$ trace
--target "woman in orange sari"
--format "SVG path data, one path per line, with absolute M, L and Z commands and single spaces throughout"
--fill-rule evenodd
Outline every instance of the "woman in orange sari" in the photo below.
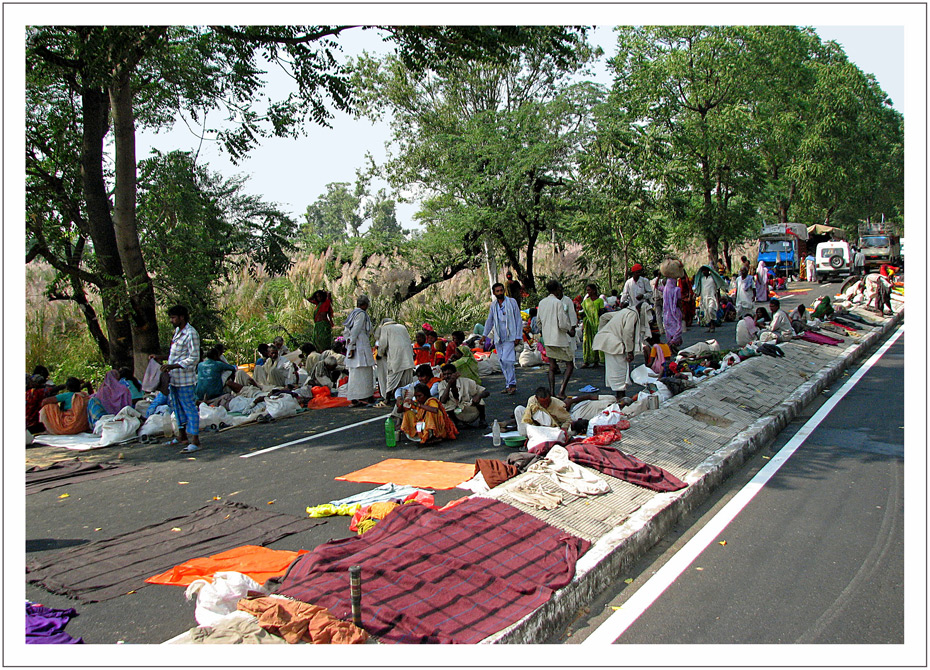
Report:
M 80 389 L 85 387 L 92 392 L 90 384 L 72 377 L 67 379 L 64 392 L 43 400 L 40 412 L 40 420 L 49 434 L 68 435 L 76 434 L 90 430 L 87 409 L 89 395 Z
M 429 387 L 419 382 L 414 388 L 414 399 L 404 403 L 404 412 L 401 429 L 411 441 L 419 441 L 421 446 L 437 443 L 444 439 L 456 439 L 458 431 L 438 399 L 431 396 Z

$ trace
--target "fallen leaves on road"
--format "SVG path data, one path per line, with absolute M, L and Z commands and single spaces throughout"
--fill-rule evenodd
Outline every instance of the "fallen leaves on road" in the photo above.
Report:
M 97 532 L 103 529 L 99 527 L 98 528 L 94 528 L 94 532 Z
M 695 569 L 698 571 L 702 571 L 705 569 L 702 567 L 696 567 Z
M 185 481 L 179 481 L 178 484 L 181 485 L 186 485 L 190 483 L 186 481 Z
M 274 504 L 276 500 L 275 500 L 268 501 L 267 505 L 272 505 Z
M 623 608 L 621 607 L 623 606 L 610 606 L 613 611 L 617 611 Z
M 221 500 L 221 497 L 219 496 L 213 496 L 213 498 L 212 498 L 214 501 L 219 500 Z
M 633 583 L 634 579 L 632 578 L 628 578 L 624 580 L 624 583 L 629 584 Z
M 70 497 L 70 494 L 66 493 L 65 493 L 58 496 L 59 499 L 62 499 Z
M 180 532 L 181 530 L 181 528 L 179 527 L 175 527 L 171 528 L 171 531 L 176 532 Z
M 727 542 L 728 541 L 724 540 L 717 543 L 721 545 L 722 546 L 726 546 Z

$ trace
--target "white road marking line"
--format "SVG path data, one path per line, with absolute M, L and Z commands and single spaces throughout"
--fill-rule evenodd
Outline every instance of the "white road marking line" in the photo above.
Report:
M 882 347 L 866 361 L 834 395 L 823 404 L 820 408 L 764 467 L 680 550 L 613 614 L 585 639 L 582 644 L 611 644 L 619 638 L 716 538 L 804 442 L 830 412 L 899 338 L 904 332 L 903 323 Z
M 282 448 L 305 442 L 336 433 L 379 420 L 384 420 L 388 415 L 383 415 L 331 430 L 309 436 L 264 449 L 258 451 L 240 455 L 240 458 L 248 458 L 267 453 Z

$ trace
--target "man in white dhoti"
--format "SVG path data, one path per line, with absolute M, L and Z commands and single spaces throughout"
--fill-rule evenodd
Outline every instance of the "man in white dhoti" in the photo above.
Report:
M 652 287 L 648 279 L 642 276 L 643 268 L 641 264 L 637 263 L 630 268 L 632 277 L 625 283 L 621 296 L 621 303 L 626 296 L 630 307 L 638 312 L 638 328 L 636 338 L 636 350 L 643 350 L 646 340 L 651 336 L 650 323 L 654 316 L 654 299 Z
M 719 275 L 712 270 L 707 264 L 700 268 L 695 281 L 694 290 L 700 297 L 700 306 L 702 317 L 701 323 L 708 327 L 708 332 L 714 332 L 718 321 L 719 302 L 718 291 L 725 283 L 722 278 L 718 279 Z
M 384 369 L 383 385 L 381 389 L 382 402 L 386 406 L 391 403 L 396 389 L 413 382 L 414 356 L 412 342 L 406 327 L 390 318 L 385 318 L 380 326 L 375 332 L 375 337 L 377 344 L 377 366 Z
M 638 347 L 636 339 L 639 326 L 639 313 L 629 305 L 628 298 L 625 294 L 620 301 L 621 309 L 613 315 L 611 319 L 599 329 L 593 343 L 593 349 L 605 353 L 605 384 L 612 389 L 618 399 L 624 397 L 629 380 L 629 366 Z
M 555 280 L 550 280 L 546 285 L 549 295 L 539 303 L 538 312 L 542 336 L 549 362 L 548 378 L 550 394 L 554 394 L 555 371 L 559 361 L 566 363 L 566 368 L 558 397 L 564 398 L 568 383 L 574 370 L 574 354 L 575 322 L 574 307 L 569 308 L 563 301 L 564 294 L 561 284 Z
M 374 358 L 370 342 L 372 324 L 367 312 L 370 305 L 370 299 L 364 294 L 357 297 L 357 306 L 349 315 L 344 324 L 343 335 L 346 341 L 345 365 L 349 373 L 349 379 L 347 385 L 347 397 L 354 407 L 364 406 L 374 399 Z

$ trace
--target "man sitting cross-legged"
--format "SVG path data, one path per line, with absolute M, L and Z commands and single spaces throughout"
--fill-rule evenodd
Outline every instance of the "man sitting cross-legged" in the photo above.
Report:
M 476 428 L 487 428 L 484 399 L 489 396 L 490 392 L 467 377 L 462 376 L 454 364 L 449 363 L 442 366 L 441 371 L 442 376 L 438 386 L 438 395 L 439 399 L 456 425 L 471 424 L 477 421 Z

